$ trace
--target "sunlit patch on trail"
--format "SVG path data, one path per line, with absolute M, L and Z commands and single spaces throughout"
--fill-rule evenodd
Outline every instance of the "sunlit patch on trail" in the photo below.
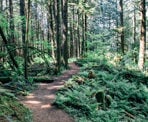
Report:
M 32 94 L 28 96 L 25 97 L 28 99 L 32 99 L 36 97 Z
M 50 90 L 62 88 L 64 86 L 58 85 L 56 86 L 49 87 L 46 89 Z
M 51 99 L 54 99 L 55 97 L 55 95 L 53 94 L 49 95 L 45 95 L 44 97 Z
M 46 108 L 50 108 L 52 106 L 49 104 L 45 104 L 47 105 L 42 105 L 41 107 L 42 109 Z
M 34 104 L 42 104 L 40 103 L 42 102 L 38 101 L 28 100 L 30 101 L 26 101 L 25 103 Z

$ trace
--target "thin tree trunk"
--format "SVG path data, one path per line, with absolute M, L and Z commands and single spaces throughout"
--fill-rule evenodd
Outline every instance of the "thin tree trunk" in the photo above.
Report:
M 61 31 L 60 33 L 61 29 L 61 21 L 60 23 L 61 18 L 60 13 L 60 3 L 61 5 L 60 0 L 57 0 L 57 9 L 56 22 L 56 30 L 57 36 L 56 34 L 57 48 L 57 68 L 58 72 L 60 72 L 61 64 Z
M 85 29 L 84 22 L 85 24 L 84 14 L 82 14 L 82 56 L 84 56 L 85 50 Z
M 15 41 L 14 38 L 15 40 L 14 31 L 15 31 L 14 28 L 14 23 L 13 10 L 13 1 L 11 0 L 9 0 L 9 6 L 10 20 L 10 35 L 8 40 L 10 41 L 10 45 L 13 50 L 14 50 L 12 54 L 15 56 L 16 54 L 16 52 L 15 47 L 16 49 L 15 45 Z
M 141 0 L 141 6 L 140 4 L 141 12 L 141 33 L 140 42 L 139 53 L 139 57 L 138 66 L 140 70 L 143 70 L 144 69 L 145 57 L 146 43 L 146 11 L 145 4 L 145 0 Z
M 52 8 L 52 4 L 51 2 L 48 6 L 48 13 L 49 11 L 48 16 L 48 37 L 47 41 L 48 39 L 51 45 L 51 51 L 50 48 L 48 52 L 51 53 L 51 57 L 54 59 L 55 59 L 54 56 L 55 58 L 54 49 L 54 36 L 53 23 L 53 19 L 52 10 L 53 12 Z
M 0 0 L 0 11 L 4 10 L 3 9 L 3 0 Z
M 70 21 L 70 57 L 73 57 L 74 55 L 74 45 L 73 47 L 74 42 L 74 40 L 73 42 L 74 38 L 73 35 L 74 37 L 73 32 L 72 19 Z
M 118 41 L 119 37 L 118 39 L 119 35 L 120 34 L 116 33 L 116 46 L 117 50 L 116 50 L 118 53 L 119 49 L 119 39 Z M 118 14 L 118 0 L 116 0 L 116 14 Z M 116 28 L 118 28 L 119 24 L 118 17 L 117 15 L 116 22 Z
M 87 30 L 88 32 L 87 27 L 87 20 L 88 18 L 85 12 L 85 24 L 84 22 L 85 26 L 85 52 L 87 52 Z
M 80 57 L 81 53 L 81 48 L 80 35 L 80 26 L 79 28 L 80 22 L 80 13 L 78 8 L 77 13 L 77 17 L 78 15 L 77 22 L 77 28 L 78 42 L 78 48 L 77 46 L 78 53 L 78 57 Z M 80 0 L 77 0 L 77 5 L 79 1 Z
M 2 13 L 3 9 L 3 0 L 0 0 L 0 10 Z M 1 44 L 0 51 L 3 52 L 3 44 L 4 43 L 0 42 Z M 3 56 L 1 59 L 0 57 L 0 62 L 4 61 L 3 60 Z
M 123 13 L 123 0 L 120 0 L 119 5 L 120 3 L 120 18 L 122 31 L 121 32 L 121 49 L 123 55 L 125 53 L 124 46 L 124 42 L 125 44 L 124 39 L 124 26 Z
M 137 41 L 136 43 L 136 14 L 135 7 L 134 5 L 134 10 L 133 23 L 133 44 L 132 49 L 134 49 L 136 45 Z M 138 54 L 134 53 L 134 62 L 137 63 L 138 63 L 137 55 Z
M 28 70 L 27 67 L 28 69 L 27 63 L 28 65 L 28 49 L 29 35 L 29 23 L 30 17 L 29 19 L 30 13 L 30 0 L 28 0 L 27 12 L 27 16 L 26 27 L 26 39 L 24 47 L 24 58 L 25 62 L 24 67 L 24 76 L 27 81 L 28 77 Z
M 134 10 L 133 23 L 133 41 L 135 44 L 136 40 L 136 15 L 135 8 L 134 6 Z

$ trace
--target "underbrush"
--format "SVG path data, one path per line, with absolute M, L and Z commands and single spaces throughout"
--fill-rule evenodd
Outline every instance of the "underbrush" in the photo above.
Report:
M 113 65 L 109 65 L 105 59 L 101 60 L 92 58 L 84 58 L 86 59 L 81 59 L 76 62 L 79 66 L 82 66 L 81 71 L 78 75 L 73 76 L 70 80 L 65 83 L 65 87 L 60 90 L 57 94 L 57 97 L 55 103 L 58 107 L 63 109 L 76 119 L 76 121 L 81 122 L 147 122 L 148 118 L 148 79 L 145 75 L 140 72 L 136 71 L 131 71 L 121 67 L 114 67 Z
M 13 93 L 12 93 L 8 90 L 1 87 L 0 88 L 0 122 L 32 122 L 32 114 L 30 110 L 18 102 L 18 100 Z

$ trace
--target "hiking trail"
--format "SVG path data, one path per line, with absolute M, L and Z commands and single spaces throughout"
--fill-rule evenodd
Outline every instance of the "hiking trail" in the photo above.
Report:
M 70 69 L 65 71 L 61 76 L 57 76 L 54 81 L 53 83 L 40 83 L 38 84 L 38 88 L 27 96 L 22 99 L 21 98 L 21 103 L 23 104 L 31 110 L 32 110 L 33 114 L 33 122 L 74 122 L 74 119 L 71 117 L 66 113 L 62 110 L 59 109 L 52 105 L 56 97 L 56 93 L 59 89 L 63 87 L 65 81 L 72 77 L 72 75 L 74 75 L 78 73 L 79 71 L 79 67 L 73 63 L 71 63 L 70 65 L 69 63 Z

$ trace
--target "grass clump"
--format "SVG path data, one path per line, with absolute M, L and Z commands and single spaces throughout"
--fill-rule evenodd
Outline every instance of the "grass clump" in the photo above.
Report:
M 82 68 L 81 72 L 65 83 L 65 87 L 58 92 L 55 104 L 59 107 L 63 109 L 73 116 L 78 122 L 123 122 L 121 121 L 128 122 L 146 122 L 148 119 L 148 85 L 147 87 L 148 78 L 143 74 L 137 71 L 131 71 L 124 68 L 111 66 L 104 60 L 92 59 L 94 58 L 89 59 L 85 58 L 85 59 L 78 60 L 77 64 L 83 67 Z M 90 78 L 89 75 L 90 71 L 92 71 L 95 77 Z M 83 81 L 81 84 L 77 81 L 81 79 Z

